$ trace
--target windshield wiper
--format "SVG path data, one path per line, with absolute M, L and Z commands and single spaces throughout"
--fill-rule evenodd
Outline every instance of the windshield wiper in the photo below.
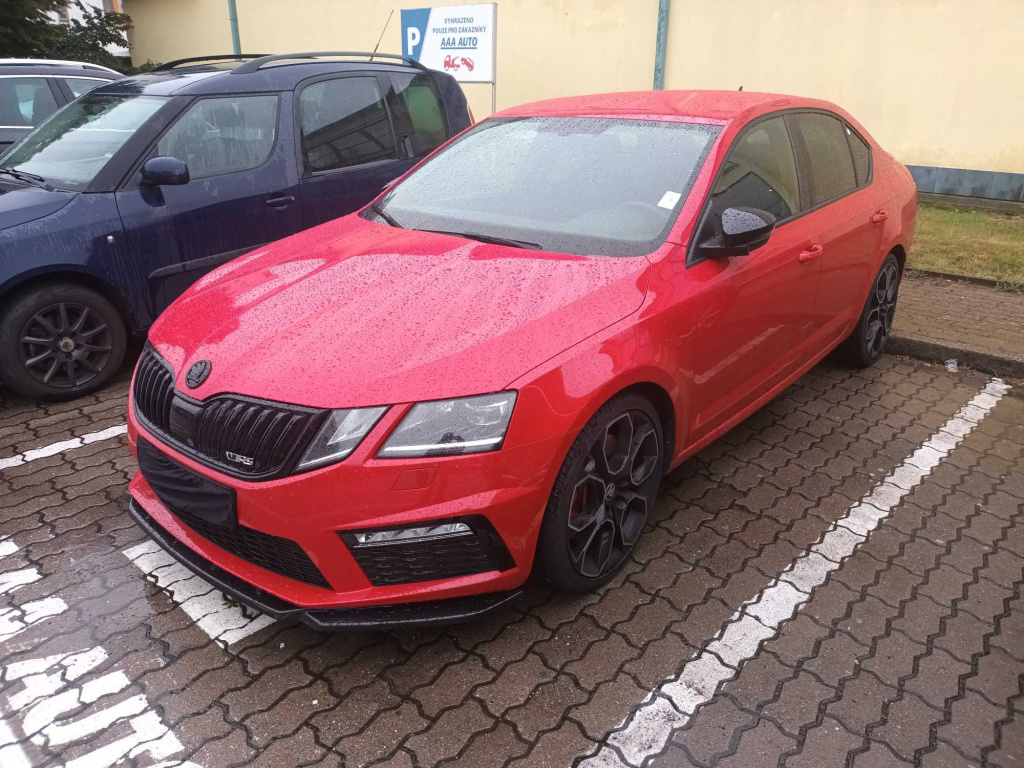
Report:
M 2 167 L 0 172 L 9 175 L 14 178 L 44 189 L 52 192 L 54 188 L 48 183 L 44 177 L 34 174 L 7 167 Z
M 424 229 L 417 231 L 422 231 L 456 236 L 487 243 L 507 246 L 517 248 L 532 249 L 541 250 L 541 245 L 533 242 L 483 234 L 470 232 Z
M 402 225 L 389 214 L 384 211 L 377 202 L 372 202 L 369 207 L 375 213 L 383 219 L 389 225 L 396 228 L 403 228 Z

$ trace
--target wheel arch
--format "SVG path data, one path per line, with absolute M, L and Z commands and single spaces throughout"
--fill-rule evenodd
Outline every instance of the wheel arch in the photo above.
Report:
M 663 386 L 652 381 L 642 381 L 625 387 L 606 400 L 606 402 L 623 395 L 636 394 L 649 401 L 656 411 L 662 424 L 664 454 L 666 458 L 664 462 L 664 470 L 666 474 L 671 467 L 675 452 L 677 421 L 676 407 L 670 394 Z M 603 402 L 598 408 L 603 407 Z
M 72 283 L 94 290 L 110 302 L 120 315 L 129 336 L 136 334 L 139 327 L 138 320 L 122 293 L 108 282 L 89 273 L 70 267 L 63 267 L 59 269 L 41 269 L 20 274 L 0 287 L 0 306 L 7 305 L 13 296 L 41 285 L 60 283 Z

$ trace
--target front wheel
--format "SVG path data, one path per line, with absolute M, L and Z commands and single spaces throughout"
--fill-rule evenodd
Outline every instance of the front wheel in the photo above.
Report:
M 536 555 L 537 570 L 547 582 L 558 588 L 579 591 L 591 590 L 608 582 L 622 565 L 643 531 L 649 512 L 654 506 L 666 460 L 661 422 L 653 406 L 644 398 L 637 395 L 625 395 L 613 399 L 599 410 L 577 437 L 563 463 L 545 512 Z
M 883 262 L 877 274 L 857 325 L 851 334 L 840 347 L 840 354 L 845 361 L 855 367 L 863 368 L 872 365 L 881 355 L 890 338 L 894 322 L 900 279 L 900 269 L 896 257 L 890 253 Z
M 44 400 L 67 400 L 97 391 L 116 374 L 124 358 L 126 346 L 126 331 L 119 313 L 107 299 L 89 288 L 71 283 L 54 283 L 31 288 L 15 296 L 0 316 L 0 380 L 11 390 L 31 399 Z

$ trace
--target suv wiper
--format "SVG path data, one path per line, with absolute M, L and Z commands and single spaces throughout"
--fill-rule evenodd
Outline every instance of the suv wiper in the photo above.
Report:
M 48 183 L 44 177 L 34 174 L 18 170 L 8 167 L 2 167 L 0 172 L 9 175 L 14 178 L 44 189 L 52 192 L 54 188 Z
M 456 236 L 487 243 L 527 249 L 541 249 L 541 245 L 533 242 L 471 232 L 423 229 L 417 231 L 422 231 Z
M 369 207 L 375 213 L 383 219 L 389 225 L 396 228 L 403 228 L 402 225 L 389 214 L 384 211 L 377 202 L 372 202 Z

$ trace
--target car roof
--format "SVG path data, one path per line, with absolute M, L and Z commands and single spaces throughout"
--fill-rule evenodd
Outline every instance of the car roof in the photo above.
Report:
M 28 59 L 0 58 L 0 74 L 15 74 L 36 75 L 43 74 L 78 75 L 86 77 L 96 77 L 106 79 L 119 79 L 123 77 L 120 73 L 103 66 L 89 63 L 46 59 Z
M 598 94 L 551 99 L 517 106 L 495 113 L 497 117 L 553 116 L 574 116 L 589 115 L 694 118 L 720 123 L 749 118 L 765 112 L 795 108 L 817 108 L 844 114 L 836 105 L 820 100 L 778 94 L 740 91 L 692 90 L 660 90 Z
M 371 71 L 412 73 L 428 70 L 416 69 L 405 63 L 387 63 L 383 61 L 311 59 L 287 59 L 271 62 L 252 72 L 234 72 L 244 61 L 219 61 L 215 58 L 203 62 L 187 63 L 169 69 L 157 70 L 127 78 L 97 89 L 92 93 L 121 94 L 139 94 L 160 96 L 207 95 L 284 90 L 292 90 L 303 80 L 312 77 L 337 73 Z

